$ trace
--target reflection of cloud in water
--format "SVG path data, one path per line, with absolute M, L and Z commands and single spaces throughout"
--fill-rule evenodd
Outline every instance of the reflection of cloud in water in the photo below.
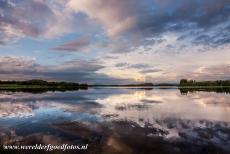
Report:
M 153 123 L 157 119 L 173 118 L 182 119 L 198 120 L 201 119 L 215 121 L 223 121 L 230 122 L 230 106 L 225 104 L 229 104 L 230 95 L 220 94 L 214 93 L 208 94 L 210 93 L 202 92 L 196 93 L 190 96 L 181 95 L 179 91 L 175 90 L 154 90 L 150 91 L 139 91 L 132 93 L 120 94 L 109 96 L 104 99 L 99 99 L 96 101 L 105 107 L 101 110 L 101 115 L 112 115 L 116 114 L 116 117 L 111 116 L 111 119 L 125 119 L 130 120 L 136 122 L 140 124 L 144 122 L 148 122 Z
M 97 113 L 98 109 L 102 107 L 102 105 L 96 102 L 88 100 L 82 99 L 83 97 L 80 97 L 81 99 L 76 99 L 80 96 L 75 96 L 74 93 L 59 93 L 47 93 L 43 94 L 11 93 L 2 93 L 4 94 L 0 94 L 0 101 L 1 99 L 0 108 L 0 118 L 24 118 L 30 116 L 34 116 L 35 114 L 35 110 L 50 109 L 52 108 L 56 110 L 61 110 L 67 112 Z
M 163 103 L 160 101 L 152 100 L 144 99 L 142 100 L 141 101 L 141 102 L 146 103 Z
M 188 94 L 187 97 L 188 97 L 194 100 L 194 101 L 199 103 L 205 106 L 208 105 L 218 106 L 230 108 L 230 95 L 226 94 L 217 93 L 211 92 L 201 92 L 193 94 Z
M 136 123 L 129 121 L 111 121 L 103 123 L 82 123 L 78 122 L 64 123 L 54 124 L 53 127 L 57 129 L 73 136 L 79 137 L 84 140 L 87 140 L 93 143 L 89 144 L 96 144 L 104 150 L 106 149 L 110 151 L 125 152 L 133 153 L 135 151 L 140 151 L 141 146 L 145 152 L 157 152 L 157 148 L 152 145 L 157 145 L 160 151 L 166 148 L 167 153 L 173 153 L 179 150 L 182 153 L 186 153 L 194 149 L 198 153 L 202 152 L 202 148 L 203 149 L 211 150 L 208 148 L 212 147 L 212 151 L 218 149 L 219 152 L 223 151 L 229 151 L 228 147 L 230 146 L 229 140 L 230 138 L 230 133 L 229 124 L 222 122 L 215 123 L 210 121 L 194 121 L 175 119 L 166 119 L 162 121 L 157 121 L 154 125 L 147 123 L 143 126 L 141 126 Z
M 54 123 L 50 125 L 56 131 L 48 134 L 46 133 L 36 133 L 25 136 L 20 136 L 13 130 L 9 130 L 5 131 L 0 129 L 0 144 L 17 144 L 19 143 L 23 145 L 40 144 L 49 144 L 56 145 L 65 143 L 72 144 L 81 143 L 87 143 L 91 146 L 85 153 L 134 153 L 138 152 L 149 153 L 155 153 L 162 152 L 166 154 L 177 153 L 181 153 L 186 154 L 192 151 L 195 153 L 202 153 L 204 149 L 208 153 L 226 153 L 230 152 L 228 148 L 230 145 L 229 141 L 230 137 L 230 133 L 229 124 L 222 122 L 215 123 L 210 121 L 195 121 L 175 119 L 167 119 L 160 121 L 156 121 L 157 126 L 147 123 L 143 126 L 141 126 L 134 122 L 130 121 L 112 121 L 100 123 L 94 122 L 74 122 Z M 169 137 L 172 130 L 176 131 L 178 135 L 177 137 L 173 136 Z M 64 132 L 65 136 L 62 136 Z
M 24 110 L 28 108 L 31 110 L 32 113 L 33 109 L 38 109 L 42 110 L 43 108 L 45 109 L 49 108 L 53 108 L 57 110 L 61 110 L 67 112 L 72 112 L 89 113 L 95 113 L 99 110 L 98 109 L 102 108 L 102 105 L 95 102 L 90 101 L 86 102 L 78 102 L 75 104 L 68 104 L 56 102 L 50 101 L 36 101 L 32 103 L 27 103 L 23 104 Z
M 63 93 L 57 92 L 54 93 L 50 92 L 42 94 L 12 93 L 4 93 L 0 95 L 1 105 L 1 116 L 7 115 L 10 116 L 16 114 L 17 117 L 21 113 L 31 113 L 34 109 L 53 108 L 69 112 L 85 112 L 95 114 L 99 114 L 104 117 L 109 117 L 117 119 L 127 119 L 138 123 L 149 122 L 159 119 L 169 118 L 169 117 L 182 119 L 202 119 L 218 121 L 230 121 L 230 107 L 229 105 L 230 95 L 202 92 L 182 96 L 178 90 L 161 90 L 157 89 L 149 91 L 141 90 L 133 90 L 102 89 L 98 90 L 92 90 L 81 92 L 67 92 Z M 12 104 L 19 104 L 16 102 L 24 102 L 17 106 Z M 7 101 L 12 103 L 3 103 Z M 15 112 L 12 108 L 16 108 Z M 110 115 L 117 115 L 115 116 L 108 116 Z
M 96 102 L 89 101 L 83 102 L 81 101 L 75 104 L 66 104 L 62 103 L 50 102 L 49 105 L 51 107 L 63 110 L 67 112 L 78 112 L 93 113 L 97 113 L 97 111 L 101 109 L 103 106 L 100 104 Z
M 20 103 L 16 103 L 2 102 L 4 103 L 0 103 L 0 119 L 1 117 L 4 118 L 9 118 L 22 117 L 26 117 L 33 116 L 34 114 L 31 107 L 26 104 Z
M 1 141 L 5 138 L 6 141 L 22 141 L 22 143 L 28 143 L 32 141 L 31 136 L 38 142 L 54 143 L 65 142 L 56 133 L 64 132 L 64 139 L 87 141 L 100 152 L 118 152 L 131 153 L 135 150 L 145 149 L 145 152 L 152 151 L 167 149 L 169 154 L 171 149 L 181 150 L 181 153 L 186 153 L 186 148 L 195 149 L 200 146 L 205 146 L 214 145 L 224 149 L 221 145 L 230 146 L 229 139 L 230 141 L 230 95 L 202 92 L 185 95 L 181 95 L 179 91 L 175 90 L 161 90 L 157 89 L 150 91 L 130 89 L 129 90 L 119 89 L 102 89 L 98 90 L 92 90 L 81 92 L 52 93 L 36 94 L 16 93 L 0 95 L 0 118 L 11 117 L 24 117 L 34 115 L 29 121 L 23 121 L 26 127 L 33 125 L 31 128 L 37 128 L 36 132 L 31 132 L 25 135 L 32 134 L 28 136 L 18 136 L 13 132 L 4 135 L 6 137 L 0 136 Z M 35 137 L 37 132 L 42 132 L 43 127 L 55 129 L 55 133 L 51 131 L 49 135 L 40 134 L 41 137 Z M 46 124 L 44 120 L 56 122 L 57 124 L 52 125 Z M 38 123 L 28 123 L 37 118 L 42 118 Z M 63 116 L 68 123 L 62 123 Z M 69 133 L 70 139 L 65 135 Z M 5 132 L 0 130 L 0 135 Z M 13 127 L 18 125 L 12 123 Z M 54 119 L 56 115 L 58 120 Z M 67 112 L 68 116 L 64 116 Z M 7 138 L 7 135 L 12 136 Z M 156 145 L 155 150 L 153 145 Z
M 122 110 L 120 111 L 127 110 L 139 110 L 139 111 L 143 110 L 147 110 L 148 109 L 148 105 L 144 104 L 133 104 L 135 105 L 127 104 L 121 104 L 123 105 L 119 105 L 115 106 L 116 111 L 117 110 Z

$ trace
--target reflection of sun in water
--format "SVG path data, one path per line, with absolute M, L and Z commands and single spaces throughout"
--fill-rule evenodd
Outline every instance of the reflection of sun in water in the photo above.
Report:
M 133 93 L 133 97 L 135 97 L 137 99 L 142 99 L 146 97 L 146 92 L 144 91 L 137 91 Z

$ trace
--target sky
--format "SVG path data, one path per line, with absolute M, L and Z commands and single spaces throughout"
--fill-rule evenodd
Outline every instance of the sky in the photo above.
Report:
M 41 79 L 51 81 L 63 81 L 87 83 L 113 84 L 149 82 L 158 83 L 165 82 L 174 83 L 183 78 L 198 80 L 223 80 L 230 79 L 230 0 L 224 0 L 111 0 L 0 0 L 0 80 L 18 80 Z

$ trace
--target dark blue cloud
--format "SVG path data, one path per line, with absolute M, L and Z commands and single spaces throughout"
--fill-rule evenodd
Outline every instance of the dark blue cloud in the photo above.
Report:
M 33 37 L 39 37 L 45 31 L 49 23 L 55 20 L 55 15 L 51 9 L 47 4 L 42 1 L 30 0 L 21 0 L 23 1 L 14 0 L 8 1 L 10 0 L 0 0 L 0 42 L 2 42 L 2 44 L 7 43 L 19 37 L 19 38 L 24 36 Z
M 59 65 L 44 66 L 39 64 L 33 59 L 28 59 L 17 57 L 11 57 L 7 56 L 9 57 L 0 57 L 0 73 L 1 71 L 0 78 L 2 80 L 20 80 L 39 79 L 43 79 L 55 81 L 68 81 L 85 83 L 85 82 L 93 84 L 97 83 L 110 84 L 117 84 L 119 83 L 132 82 L 128 80 L 113 78 L 101 73 L 98 73 L 99 70 L 105 68 L 98 61 L 94 60 L 90 60 L 88 61 L 75 59 L 75 60 L 65 62 Z
M 99 0 L 102 8 L 110 8 L 110 11 L 102 10 L 96 6 L 91 6 L 85 9 L 80 9 L 86 11 L 86 15 L 92 9 L 103 11 L 106 15 L 106 21 L 99 21 L 104 27 L 105 31 L 108 31 L 106 24 L 110 21 L 114 24 L 114 17 L 112 13 L 118 14 L 118 21 L 116 25 L 123 22 L 123 20 L 128 18 L 135 19 L 133 25 L 128 28 L 124 25 L 120 24 L 120 25 L 124 31 L 111 40 L 107 41 L 107 49 L 112 52 L 121 53 L 131 52 L 143 46 L 147 51 L 149 45 L 153 46 L 162 42 L 162 36 L 168 32 L 177 34 L 178 40 L 187 39 L 191 41 L 191 43 L 197 43 L 199 35 L 207 34 L 207 33 L 211 35 L 211 41 L 207 41 L 207 39 L 200 38 L 199 44 L 214 47 L 222 46 L 229 43 L 230 9 L 230 5 L 228 0 L 157 0 L 132 1 L 128 0 L 123 1 L 119 1 L 119 5 L 114 6 L 114 1 L 109 1 Z M 90 18 L 97 19 L 99 15 L 95 15 L 90 14 Z M 117 13 L 116 11 L 122 12 L 124 14 Z M 127 5 L 126 9 L 123 8 Z M 121 5 L 122 2 L 125 5 Z M 119 9 L 115 7 L 120 7 Z
M 230 20 L 230 4 L 229 0 L 165 0 L 161 1 L 155 0 L 152 1 L 148 0 L 138 2 L 139 8 L 134 16 L 135 16 L 137 20 L 135 25 L 125 33 L 123 38 L 124 42 L 120 42 L 121 46 L 119 48 L 115 48 L 114 52 L 128 52 L 132 51 L 140 46 L 144 46 L 153 45 L 159 43 L 154 39 L 145 40 L 147 38 L 161 38 L 162 35 L 169 32 L 177 33 L 179 39 L 188 38 L 193 42 L 197 43 L 204 45 L 208 45 L 216 47 L 229 43 L 230 36 L 229 32 Z M 200 35 L 204 35 L 208 34 L 212 35 L 208 37 L 212 40 L 209 40 L 204 37 L 200 37 Z M 180 37 L 181 33 L 184 35 Z

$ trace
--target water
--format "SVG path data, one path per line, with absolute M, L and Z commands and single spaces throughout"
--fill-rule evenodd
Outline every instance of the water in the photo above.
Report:
M 46 144 L 58 144 L 67 143 L 71 144 L 88 143 L 89 147 L 84 153 L 171 153 L 230 153 L 230 95 L 226 93 L 206 92 L 205 91 L 189 92 L 185 94 L 174 88 L 170 89 L 142 89 L 135 88 L 131 89 L 119 88 L 92 88 L 87 90 L 63 92 L 49 92 L 37 94 L 20 92 L 1 92 L 0 97 L 0 141 L 1 145 L 12 144 L 21 144 L 28 145 L 37 143 Z

